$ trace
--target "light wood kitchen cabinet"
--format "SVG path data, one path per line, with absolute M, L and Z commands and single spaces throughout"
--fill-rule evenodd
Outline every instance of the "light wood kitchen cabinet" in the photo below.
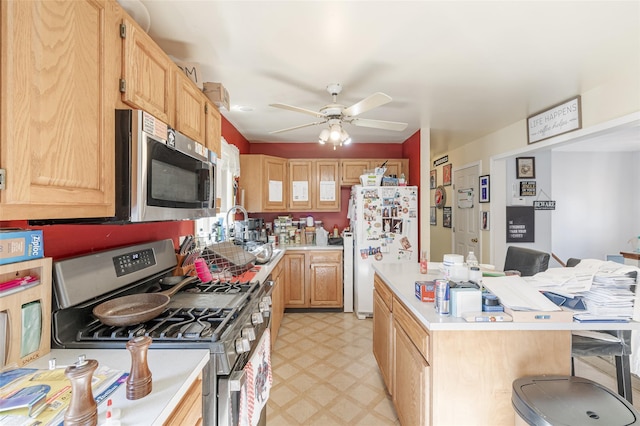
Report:
M 428 404 L 429 400 L 428 390 L 429 386 L 429 365 L 415 346 L 401 325 L 394 321 L 393 328 L 394 351 L 393 356 L 393 372 L 392 399 L 401 425 L 430 425 Z
M 244 206 L 248 212 L 287 212 L 287 206 L 288 188 L 287 181 L 287 159 L 260 154 L 244 154 L 240 156 L 241 172 L 239 188 L 244 191 Z
M 348 186 L 360 184 L 360 177 L 364 172 L 365 170 L 369 169 L 369 160 L 350 160 L 340 160 L 341 174 L 341 186 Z
M 386 169 L 385 176 L 389 176 L 394 175 L 399 178 L 403 172 L 407 178 L 409 171 L 408 164 L 408 159 L 346 159 L 340 160 L 341 174 L 341 186 L 348 186 L 360 184 L 360 177 L 364 172 L 366 170 L 373 170 L 377 167 L 379 167 L 386 161 Z
M 392 300 L 393 314 L 392 393 L 392 399 L 401 424 L 415 424 L 426 425 L 430 424 L 429 411 L 430 368 L 429 363 L 429 335 L 426 329 L 420 325 L 397 298 Z
M 313 211 L 313 201 L 315 197 L 314 178 L 314 166 L 312 160 L 288 160 L 288 171 L 289 183 L 288 211 Z
M 200 373 L 198 377 L 193 383 L 178 405 L 164 424 L 166 426 L 199 426 L 203 424 L 203 407 L 202 400 L 203 396 L 202 391 L 202 373 Z
M 221 158 L 221 115 L 217 107 L 212 102 L 206 102 L 205 107 L 206 120 L 205 125 L 205 144 L 208 149 L 216 154 L 216 158 Z
M 136 109 L 142 109 L 169 125 L 174 126 L 173 112 L 175 108 L 174 85 L 174 77 L 177 67 L 165 53 L 128 15 L 123 20 L 123 26 L 121 32 L 123 40 L 123 60 L 121 89 L 123 102 Z
M 313 185 L 314 199 L 313 211 L 340 211 L 340 169 L 338 160 L 323 160 L 319 159 L 314 161 L 314 178 Z
M 311 251 L 307 254 L 309 261 L 309 303 L 310 307 L 342 307 L 343 303 L 343 283 L 342 276 L 343 272 L 342 257 L 342 251 L 336 251 L 321 250 L 317 251 Z
M 391 292 L 385 284 L 375 274 L 374 279 L 373 314 L 373 352 L 381 372 L 382 377 L 388 392 L 392 395 L 392 362 L 393 351 L 392 306 L 392 296 Z
M 288 250 L 285 256 L 285 266 L 287 273 L 285 284 L 285 308 L 308 308 L 312 307 L 335 308 L 342 307 L 343 301 L 342 250 Z
M 305 271 L 306 273 L 306 255 L 304 251 L 291 252 L 288 250 L 284 257 L 284 272 L 285 276 L 284 285 L 284 303 L 285 307 L 290 307 L 295 308 L 308 306 L 307 300 Z
M 339 161 L 335 160 L 307 159 L 288 159 L 289 171 L 289 192 L 288 211 L 302 211 L 306 212 L 317 211 L 340 211 Z M 304 191 L 306 185 L 306 197 L 300 195 L 305 192 Z
M 206 146 L 206 110 L 207 98 L 202 92 L 180 68 L 174 65 L 175 99 L 175 129 L 183 134 L 200 143 Z
M 0 190 L 0 220 L 44 219 L 106 217 L 114 215 L 114 160 L 115 124 L 114 109 L 120 105 L 118 88 L 121 62 L 121 41 L 119 33 L 122 9 L 114 2 L 99 0 L 80 1 L 0 1 L 0 50 L 0 167 L 5 188 Z
M 272 304 L 270 331 L 271 333 L 271 347 L 274 347 L 284 313 L 284 288 L 283 259 L 281 259 L 272 271 L 271 277 L 273 281 L 273 288 L 271 296 Z

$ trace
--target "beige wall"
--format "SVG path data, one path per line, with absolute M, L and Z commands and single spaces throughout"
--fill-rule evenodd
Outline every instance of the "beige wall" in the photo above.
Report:
M 481 263 L 494 263 L 498 268 L 502 266 L 503 259 L 490 259 L 490 253 L 503 253 L 499 246 L 505 246 L 504 227 L 494 226 L 503 216 L 499 215 L 505 210 L 506 202 L 503 191 L 493 191 L 499 185 L 504 185 L 504 181 L 493 179 L 505 175 L 503 170 L 491 170 L 491 160 L 534 150 L 545 149 L 570 138 L 570 134 L 560 136 L 531 145 L 527 144 L 526 118 L 461 147 L 444 153 L 431 154 L 430 163 L 446 154 L 455 169 L 476 161 L 481 161 L 481 175 L 487 174 L 491 175 L 491 203 L 480 204 L 480 210 L 491 211 L 491 231 L 481 231 Z M 619 75 L 617 79 L 581 94 L 583 128 L 584 132 L 591 126 L 640 111 L 640 86 L 639 71 L 635 69 L 625 74 Z M 444 254 L 452 252 L 452 233 L 450 228 L 443 228 L 440 221 L 436 227 L 430 227 L 430 260 L 441 261 Z M 447 186 L 447 200 L 453 199 L 452 186 Z M 500 193 L 503 199 L 496 199 L 494 193 Z M 558 99 L 559 103 L 565 99 Z M 428 224 L 428 211 L 426 218 Z M 451 205 L 448 200 L 447 205 Z

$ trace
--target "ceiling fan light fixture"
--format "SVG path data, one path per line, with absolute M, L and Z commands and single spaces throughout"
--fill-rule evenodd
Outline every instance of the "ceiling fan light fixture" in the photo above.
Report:
M 348 133 L 343 129 L 341 130 L 341 134 L 340 141 L 341 139 L 341 144 L 347 145 L 351 143 L 351 139 Z
M 339 141 L 341 139 L 342 129 L 340 125 L 338 124 L 332 124 L 330 127 L 330 139 L 335 142 Z
M 325 129 L 322 130 L 319 136 L 319 143 L 321 144 L 325 144 L 329 139 L 330 134 L 329 130 L 325 128 Z

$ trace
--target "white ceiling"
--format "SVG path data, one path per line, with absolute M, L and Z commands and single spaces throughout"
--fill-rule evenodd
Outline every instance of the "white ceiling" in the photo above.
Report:
M 325 89 L 329 83 L 342 83 L 343 90 L 337 102 L 348 106 L 378 91 L 388 94 L 394 101 L 363 114 L 362 118 L 407 122 L 409 126 L 403 133 L 346 125 L 355 142 L 403 142 L 421 128 L 431 128 L 432 149 L 438 152 L 467 143 L 615 78 L 620 72 L 635 72 L 640 75 L 640 1 L 314 1 L 219 1 L 141 0 L 148 11 L 151 36 L 174 60 L 199 63 L 202 81 L 222 82 L 230 94 L 231 104 L 252 110 L 221 112 L 250 142 L 316 142 L 322 127 L 314 126 L 277 134 L 268 132 L 316 121 L 312 116 L 270 107 L 269 103 L 283 103 L 316 110 L 332 101 Z

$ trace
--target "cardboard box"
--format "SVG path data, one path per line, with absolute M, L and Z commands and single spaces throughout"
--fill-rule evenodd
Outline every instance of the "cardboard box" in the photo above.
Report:
M 230 108 L 230 103 L 229 94 L 227 90 L 221 83 L 205 82 L 203 85 L 203 91 L 206 96 L 215 104 L 219 107 L 225 107 L 229 112 Z
M 27 230 L 15 228 L 0 229 L 0 265 L 40 258 L 44 256 L 43 238 L 41 230 Z
M 423 302 L 434 302 L 435 298 L 435 281 L 415 281 L 415 294 L 417 298 Z

